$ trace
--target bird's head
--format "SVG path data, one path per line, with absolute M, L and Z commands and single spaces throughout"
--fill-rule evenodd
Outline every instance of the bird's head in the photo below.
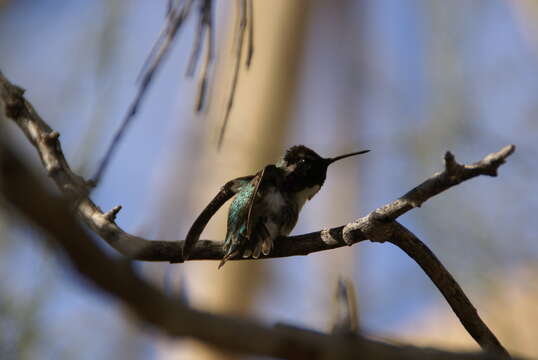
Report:
M 291 147 L 287 150 L 284 157 L 275 165 L 285 171 L 287 180 L 286 182 L 292 191 L 298 191 L 305 188 L 317 185 L 322 186 L 326 178 L 327 169 L 329 165 L 337 161 L 348 157 L 365 153 L 370 150 L 365 150 L 351 153 L 331 158 L 324 158 L 309 148 L 303 145 L 300 145 Z

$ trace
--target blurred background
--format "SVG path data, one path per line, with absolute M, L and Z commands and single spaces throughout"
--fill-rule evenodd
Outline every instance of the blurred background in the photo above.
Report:
M 267 163 L 274 163 L 290 145 L 305 144 L 326 157 L 367 148 L 371 153 L 333 165 L 321 192 L 305 206 L 293 235 L 344 224 L 402 195 L 441 168 L 444 151 L 451 150 L 460 162 L 473 162 L 511 142 L 518 148 L 496 178 L 476 178 L 443 193 L 399 219 L 431 248 L 457 279 L 488 325 L 511 352 L 538 359 L 538 224 L 537 160 L 538 152 L 538 3 L 533 0 L 462 0 L 254 1 L 255 38 L 253 63 L 249 70 L 241 69 L 237 96 L 221 151 L 216 152 L 216 141 L 231 84 L 233 65 L 233 36 L 237 12 L 233 2 L 218 2 L 215 11 L 217 58 L 213 71 L 208 107 L 200 114 L 193 113 L 199 77 L 185 78 L 197 20 L 193 15 L 184 25 L 99 187 L 92 197 L 105 211 L 120 203 L 123 207 L 117 221 L 127 232 L 154 239 L 182 239 L 198 213 L 228 179 L 253 173 Z M 0 70 L 13 82 L 27 89 L 27 96 L 47 123 L 60 132 L 65 154 L 75 172 L 91 178 L 136 91 L 135 79 L 163 24 L 167 1 L 119 0 L 1 0 L 0 5 Z M 393 245 L 364 242 L 352 247 L 301 257 L 228 264 L 218 272 L 216 262 L 191 262 L 187 264 L 138 263 L 138 271 L 168 292 L 179 293 L 199 309 L 253 318 L 270 324 L 281 322 L 326 331 L 330 324 L 337 277 L 351 278 L 358 291 L 361 331 L 374 338 L 454 349 L 479 350 L 431 282 L 413 261 Z M 10 214 L 0 213 L 0 359 L 232 359 L 233 355 L 217 353 L 193 341 L 170 339 L 138 322 L 120 303 L 94 290 L 71 271 L 60 257 Z M 45 177 L 34 151 L 13 123 L 1 128 Z M 224 239 L 226 206 L 207 228 L 202 238 Z

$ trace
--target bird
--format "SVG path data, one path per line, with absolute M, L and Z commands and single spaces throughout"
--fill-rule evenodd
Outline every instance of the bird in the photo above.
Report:
M 257 173 L 252 179 L 241 186 L 229 208 L 227 223 L 227 232 L 223 246 L 224 250 L 224 255 L 218 267 L 220 269 L 228 260 L 239 257 L 256 259 L 263 255 L 269 255 L 277 238 L 287 236 L 292 230 L 297 222 L 299 214 L 305 203 L 318 193 L 325 181 L 329 165 L 341 159 L 369 152 L 371 150 L 364 150 L 330 158 L 323 158 L 311 149 L 303 145 L 296 145 L 288 149 L 283 157 L 275 164 L 269 164 Z

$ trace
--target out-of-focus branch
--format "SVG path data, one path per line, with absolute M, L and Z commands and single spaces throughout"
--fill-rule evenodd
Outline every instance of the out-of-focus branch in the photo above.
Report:
M 139 86 L 136 94 L 110 144 L 105 154 L 98 167 L 92 182 L 96 185 L 99 183 L 128 127 L 133 120 L 146 94 L 156 72 L 159 68 L 164 58 L 168 53 L 174 39 L 178 31 L 190 15 L 194 0 L 187 0 L 176 5 L 173 1 L 168 2 L 168 9 L 164 26 L 141 70 L 139 77 Z M 210 41 L 212 38 L 211 16 L 206 16 L 207 13 L 211 13 L 211 0 L 199 0 L 208 5 L 208 11 L 200 11 L 200 24 L 204 24 L 198 29 L 202 31 L 207 27 Z M 208 48 L 207 62 L 206 67 L 209 67 L 213 54 L 211 48 Z M 198 52 L 197 46 L 196 42 L 193 50 L 195 54 Z M 204 78 L 208 72 L 204 69 Z M 196 35 L 201 39 L 203 34 Z M 212 46 L 211 40 L 208 46 Z
M 234 44 L 235 46 L 235 61 L 232 82 L 224 116 L 223 122 L 220 129 L 217 147 L 220 148 L 222 145 L 224 136 L 234 103 L 239 78 L 239 74 L 242 61 L 243 49 L 243 45 L 246 31 L 248 25 L 248 36 L 247 53 L 246 68 L 248 69 L 250 66 L 253 54 L 253 38 L 254 34 L 253 19 L 253 7 L 252 0 L 238 0 L 238 25 Z
M 51 194 L 44 184 L 8 149 L 0 142 L 0 193 L 7 202 L 28 219 L 31 224 L 44 232 L 53 243 L 63 250 L 76 270 L 98 288 L 121 300 L 142 320 L 171 336 L 182 337 L 193 337 L 221 348 L 244 353 L 290 359 L 354 359 L 359 357 L 363 359 L 499 359 L 504 357 L 489 353 L 454 353 L 431 349 L 424 349 L 407 346 L 396 346 L 373 341 L 360 337 L 328 335 L 293 327 L 278 327 L 272 328 L 249 321 L 214 315 L 192 309 L 177 299 L 167 295 L 142 279 L 132 268 L 129 263 L 107 256 L 94 242 L 82 227 L 69 209 L 70 203 L 59 197 Z
M 352 244 L 367 239 L 378 242 L 390 241 L 401 248 L 421 266 L 443 294 L 467 330 L 484 349 L 491 350 L 506 356 L 506 351 L 493 334 L 482 321 L 460 287 L 431 251 L 406 228 L 394 221 L 399 216 L 413 208 L 418 206 L 431 197 L 468 179 L 481 175 L 496 176 L 498 168 L 515 149 L 512 144 L 470 165 L 459 165 L 450 153 L 445 154 L 445 170 L 434 175 L 399 199 L 378 209 L 352 223 L 337 228 L 279 240 L 269 257 L 301 255 Z M 71 171 L 63 155 L 58 138 L 58 133 L 53 131 L 37 114 L 29 102 L 24 99 L 22 89 L 12 85 L 0 72 L 0 97 L 5 104 L 6 116 L 16 122 L 36 148 L 49 175 L 64 193 L 78 202 L 78 213 L 82 220 L 119 252 L 133 259 L 156 261 L 179 261 L 182 242 L 150 241 L 130 235 L 122 231 L 114 222 L 118 207 L 104 214 L 89 198 L 84 180 Z M 207 240 L 198 242 L 191 252 L 190 259 L 221 259 L 223 255 L 221 243 Z M 207 216 L 201 223 L 200 232 L 211 216 Z
M 139 85 L 136 94 L 98 167 L 95 175 L 92 180 L 92 185 L 97 185 L 100 181 L 110 162 L 122 138 L 138 111 L 139 107 L 164 59 L 170 51 L 177 34 L 191 13 L 195 1 L 199 2 L 199 11 L 197 28 L 192 51 L 187 69 L 187 76 L 193 76 L 205 42 L 205 59 L 200 71 L 201 75 L 195 107 L 195 111 L 201 111 L 206 101 L 210 69 L 215 57 L 215 46 L 214 7 L 213 0 L 186 0 L 181 2 L 169 1 L 167 7 L 167 12 L 164 25 L 144 64 L 138 77 Z M 253 10 L 252 0 L 236 0 L 240 15 L 238 19 L 239 29 L 236 35 L 238 40 L 236 45 L 234 73 L 225 114 L 218 141 L 218 146 L 221 146 L 226 127 L 233 105 L 239 77 L 239 73 L 246 27 L 248 26 L 248 38 L 246 67 L 249 68 L 252 60 L 254 43 Z
M 208 85 L 209 69 L 213 62 L 215 50 L 215 40 L 213 16 L 213 0 L 202 0 L 199 5 L 199 15 L 197 32 L 195 35 L 195 41 L 187 71 L 187 76 L 193 76 L 200 56 L 204 41 L 206 42 L 205 51 L 205 60 L 201 69 L 201 76 L 195 110 L 198 112 L 202 110 L 205 102 Z
M 350 336 L 359 334 L 359 315 L 357 309 L 357 301 L 355 289 L 350 279 L 340 278 L 337 283 L 334 304 L 334 317 L 331 330 L 331 333 Z

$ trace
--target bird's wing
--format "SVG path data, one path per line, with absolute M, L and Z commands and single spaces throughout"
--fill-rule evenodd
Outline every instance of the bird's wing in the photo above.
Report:
M 258 188 L 264 172 L 262 169 L 246 184 L 241 187 L 231 204 L 228 215 L 227 232 L 224 243 L 225 255 L 224 253 L 223 261 L 219 267 L 227 260 L 236 256 L 241 252 L 244 245 L 247 241 L 247 221 L 249 213 L 253 206 L 253 200 Z
M 213 215 L 219 210 L 222 205 L 236 194 L 242 187 L 250 182 L 255 176 L 251 175 L 234 179 L 226 183 L 200 214 L 193 223 L 186 236 L 182 249 L 182 254 L 180 254 L 180 261 L 187 260 L 193 247 L 198 240 L 205 227 Z
M 261 254 L 268 255 L 272 247 L 275 234 L 274 226 L 269 225 L 267 215 L 268 211 L 267 204 L 263 201 L 255 201 L 258 194 L 262 197 L 266 195 L 268 191 L 273 191 L 279 188 L 282 178 L 281 170 L 274 165 L 267 165 L 259 174 L 259 178 L 255 184 L 254 193 L 250 201 L 247 220 L 247 230 L 246 234 L 247 244 L 242 257 L 251 257 L 258 258 Z
M 268 165 L 257 173 L 247 185 L 243 187 L 230 207 L 230 212 L 228 218 L 228 228 L 224 246 L 226 250 L 225 254 L 219 268 L 229 259 L 233 258 L 241 254 L 246 250 L 252 253 L 254 249 L 249 250 L 253 242 L 258 243 L 260 237 L 265 238 L 268 232 L 264 224 L 263 215 L 265 211 L 263 202 L 259 201 L 259 195 L 262 195 L 267 187 L 273 185 L 275 178 L 278 174 L 277 168 L 273 165 Z
M 254 188 L 253 194 L 252 194 L 248 204 L 247 223 L 246 235 L 247 239 L 250 239 L 252 232 L 252 211 L 260 186 L 264 179 L 264 175 L 268 166 L 258 172 L 252 181 L 252 184 Z

